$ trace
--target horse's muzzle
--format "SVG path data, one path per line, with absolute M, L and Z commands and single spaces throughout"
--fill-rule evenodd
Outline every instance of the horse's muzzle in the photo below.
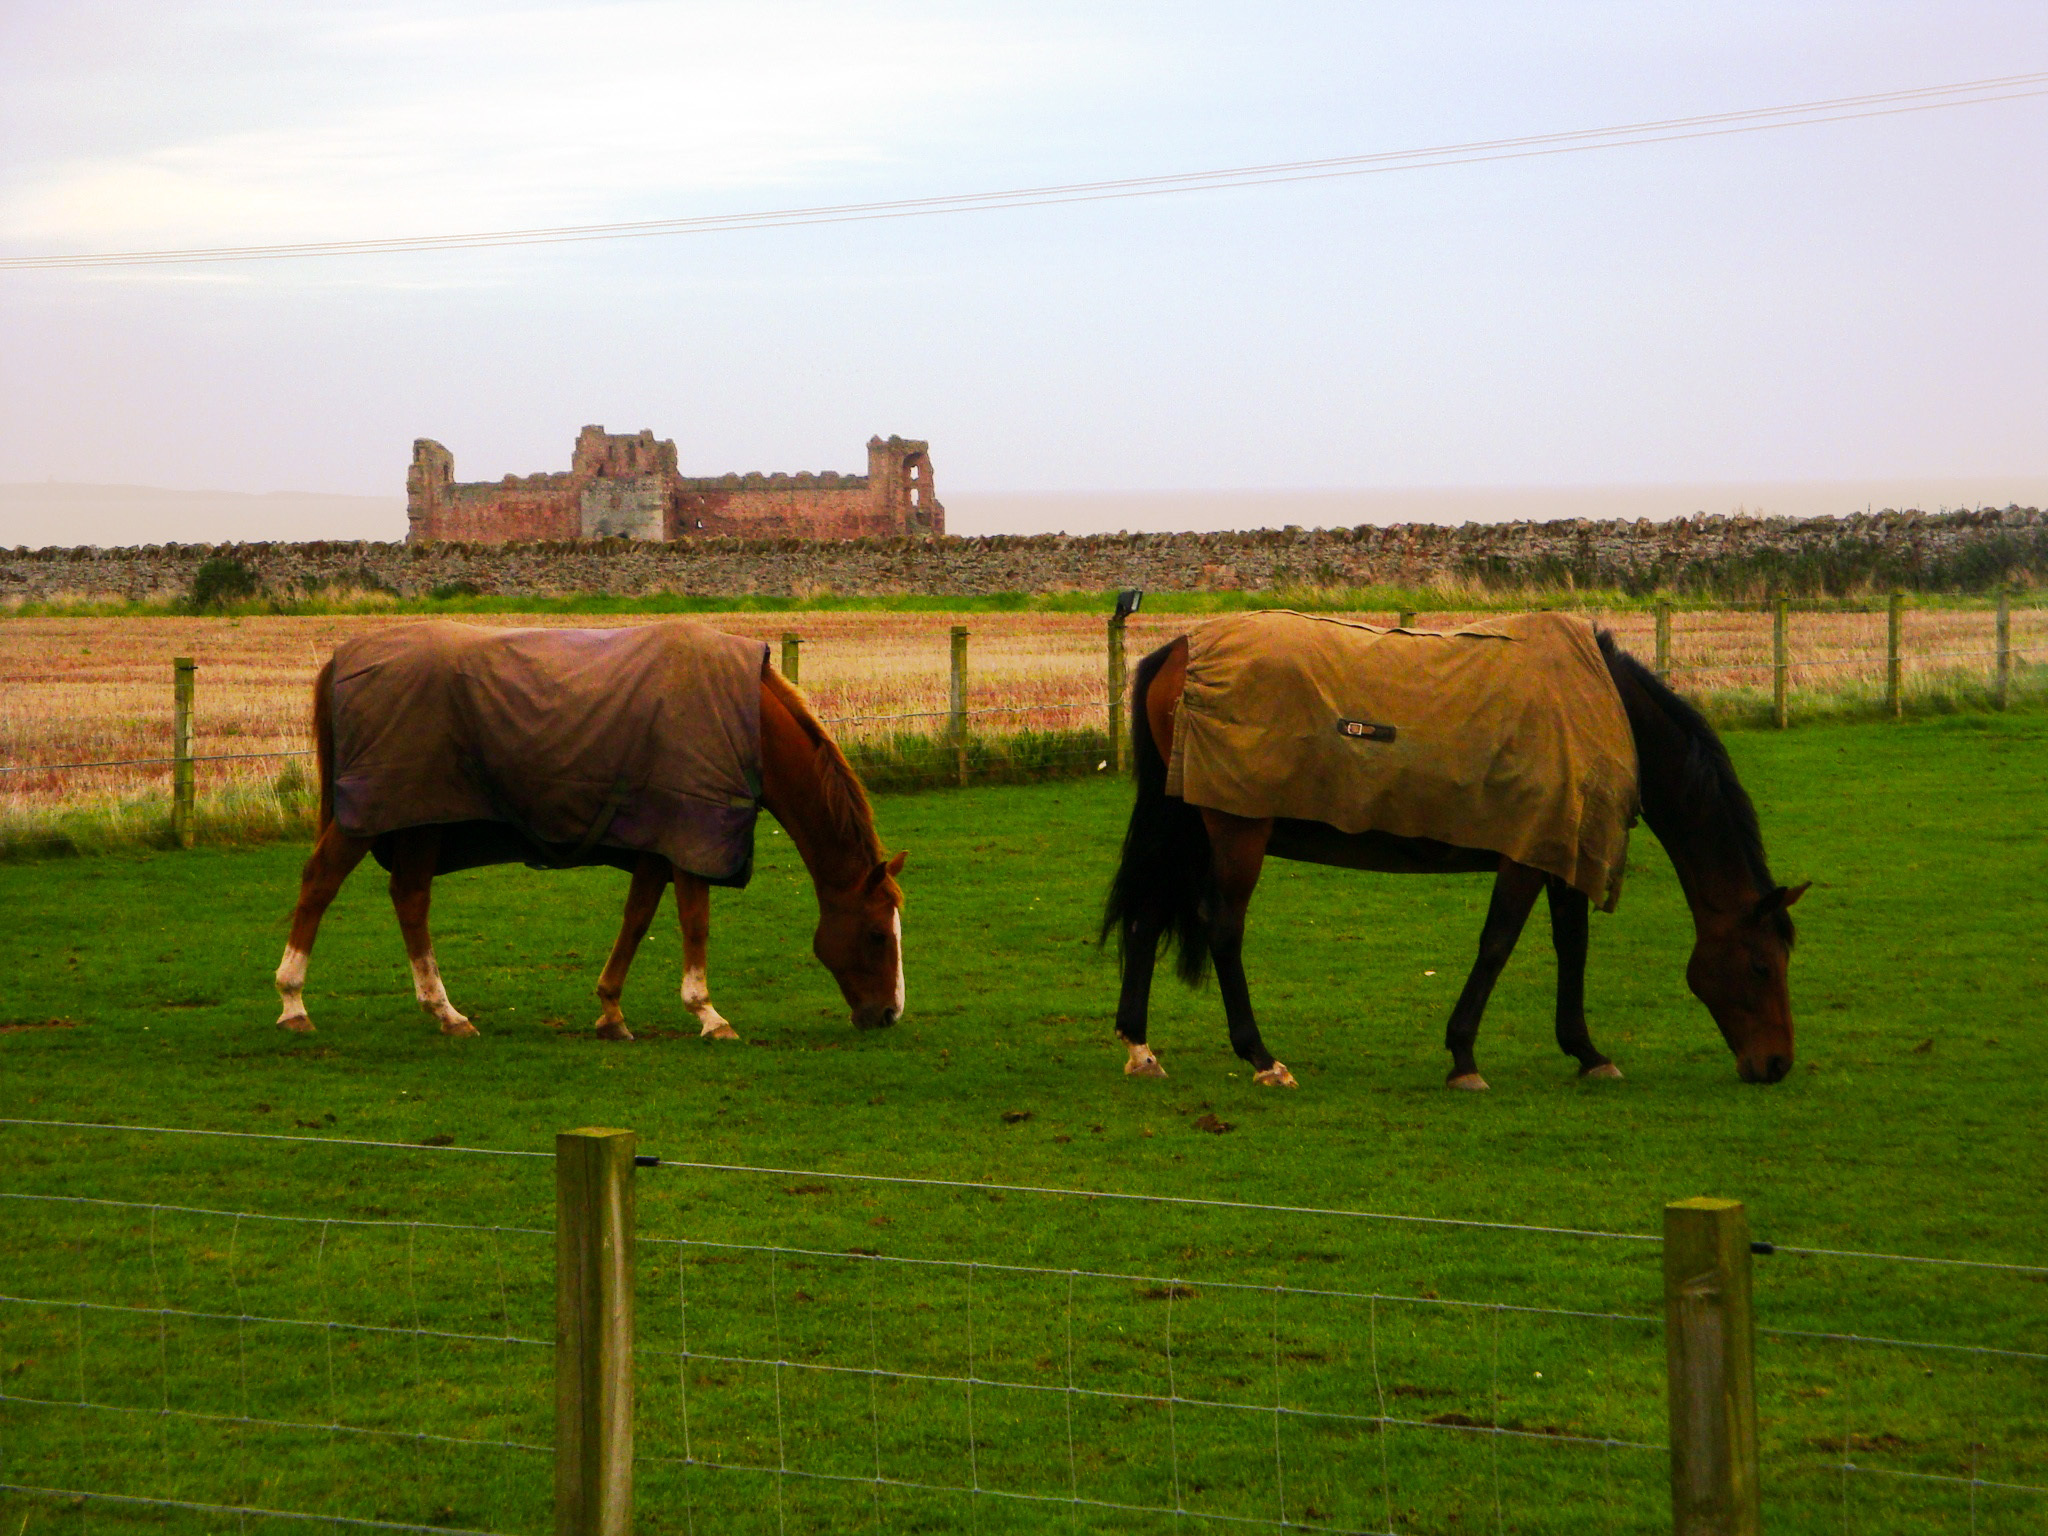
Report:
M 1789 1072 L 1793 1061 L 1789 1054 L 1773 1053 L 1760 1059 L 1745 1055 L 1738 1059 L 1738 1073 L 1743 1082 L 1760 1085 L 1778 1084 Z
M 853 1024 L 863 1031 L 882 1029 L 893 1026 L 900 1017 L 900 1010 L 892 1004 L 870 1004 L 853 1011 Z

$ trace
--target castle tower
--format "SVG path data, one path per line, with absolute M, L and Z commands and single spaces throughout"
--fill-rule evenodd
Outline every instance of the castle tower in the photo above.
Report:
M 887 440 L 875 436 L 868 441 L 870 495 L 873 511 L 893 532 L 913 536 L 938 536 L 944 534 L 944 509 L 936 497 L 928 441 L 904 439 L 893 434 Z
M 407 542 L 418 542 L 437 537 L 437 516 L 447 504 L 453 480 L 452 452 L 435 440 L 419 439 L 414 441 L 412 462 L 407 475 Z

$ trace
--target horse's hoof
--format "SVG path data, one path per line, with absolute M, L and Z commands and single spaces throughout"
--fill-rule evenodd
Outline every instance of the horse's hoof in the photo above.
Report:
M 1615 1064 L 1610 1061 L 1588 1068 L 1582 1069 L 1579 1075 L 1583 1080 L 1623 1080 L 1623 1073 Z
M 449 1037 L 469 1037 L 478 1035 L 478 1031 L 470 1021 L 458 1015 L 455 1019 L 443 1021 L 440 1026 L 440 1032 Z
M 1489 1091 L 1489 1085 L 1479 1073 L 1475 1072 L 1453 1075 L 1447 1081 L 1447 1086 L 1454 1089 L 1474 1092 Z
M 623 1020 L 609 1023 L 601 1021 L 596 1025 L 595 1032 L 598 1038 L 611 1041 L 631 1041 L 635 1038 Z
M 1299 1087 L 1297 1081 L 1282 1063 L 1276 1061 L 1268 1068 L 1255 1073 L 1254 1080 L 1257 1084 L 1289 1088 Z
M 740 1038 L 730 1024 L 722 1018 L 704 1026 L 700 1032 L 700 1039 L 736 1040 Z
M 1164 1078 L 1168 1075 L 1155 1053 L 1146 1046 L 1130 1046 L 1130 1053 L 1124 1068 L 1125 1075 Z
M 296 1033 L 313 1033 L 315 1027 L 304 1012 L 280 1017 L 278 1027 L 284 1030 Z

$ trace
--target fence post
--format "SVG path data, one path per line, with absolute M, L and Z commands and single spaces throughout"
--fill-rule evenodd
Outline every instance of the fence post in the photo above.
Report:
M 1996 613 L 1996 707 L 2003 711 L 2008 705 L 2011 669 L 2010 620 L 2009 592 L 2002 586 L 1999 591 Z
M 950 678 L 949 687 L 949 735 L 955 751 L 957 781 L 962 788 L 966 786 L 968 776 L 967 757 L 967 727 L 966 723 L 968 630 L 962 625 L 951 628 Z
M 1668 1203 L 1664 1209 L 1664 1272 L 1669 1434 L 1674 1536 L 1757 1536 L 1760 1526 L 1750 1240 L 1744 1207 L 1736 1201 L 1702 1197 Z
M 1788 694 L 1789 660 L 1788 653 L 1788 600 L 1781 596 L 1776 601 L 1774 612 L 1773 638 L 1774 656 L 1774 714 L 1776 726 L 1780 729 L 1788 728 Z
M 1901 654 L 1903 592 L 1895 589 L 1890 595 L 1888 603 L 1886 690 L 1886 712 L 1895 718 L 1902 716 L 1902 677 Z
M 196 665 L 192 657 L 174 657 L 173 785 L 172 826 L 174 840 L 179 846 L 189 848 L 194 840 L 195 775 L 191 752 L 191 721 L 194 698 Z
M 784 633 L 781 639 L 781 671 L 786 680 L 792 684 L 799 684 L 801 636 L 794 633 Z
M 556 1137 L 557 1239 L 555 1502 L 557 1536 L 627 1536 L 632 1525 L 634 1283 L 634 1131 L 586 1127 Z
M 1413 628 L 1418 613 L 1414 610 L 1399 610 L 1397 614 L 1397 627 L 1404 629 Z
M 1671 606 L 1669 600 L 1660 600 L 1655 606 L 1655 672 L 1660 681 L 1668 685 L 1670 673 Z
M 1108 618 L 1107 627 L 1108 758 L 1112 772 L 1121 774 L 1125 769 L 1124 716 L 1126 685 L 1125 638 L 1126 617 L 1120 613 Z

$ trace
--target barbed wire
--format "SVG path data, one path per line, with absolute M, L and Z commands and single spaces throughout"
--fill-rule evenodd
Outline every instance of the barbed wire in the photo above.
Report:
M 1783 1337 L 1886 1346 L 1910 1349 L 1924 1349 L 2048 1361 L 2048 1353 L 2019 1350 L 1997 1347 L 1902 1339 L 1854 1334 L 1781 1328 L 1758 1325 L 1757 1333 Z
M 1968 1477 L 1862 1465 L 1846 1461 L 1832 1464 L 1847 1472 L 1956 1484 L 1972 1487 L 2042 1494 L 2048 1494 L 2048 1485 L 2033 1485 L 1985 1479 L 1974 1476 Z
M 0 1401 L 54 1409 L 81 1409 L 153 1418 L 167 1417 L 222 1424 L 235 1424 L 275 1430 L 345 1434 L 463 1446 L 513 1450 L 553 1454 L 553 1445 L 480 1437 L 439 1434 L 427 1431 L 387 1429 L 333 1422 L 267 1419 L 259 1416 L 223 1414 L 173 1407 L 145 1407 L 80 1400 L 34 1398 L 0 1390 Z
M 510 1334 L 477 1334 L 413 1327 L 352 1322 L 336 1319 L 298 1319 L 247 1313 L 222 1313 L 167 1307 L 57 1299 L 31 1298 L 0 1294 L 0 1304 L 160 1317 L 175 1317 L 199 1321 L 214 1321 L 426 1337 L 473 1343 L 502 1343 L 553 1349 L 554 1341 Z

